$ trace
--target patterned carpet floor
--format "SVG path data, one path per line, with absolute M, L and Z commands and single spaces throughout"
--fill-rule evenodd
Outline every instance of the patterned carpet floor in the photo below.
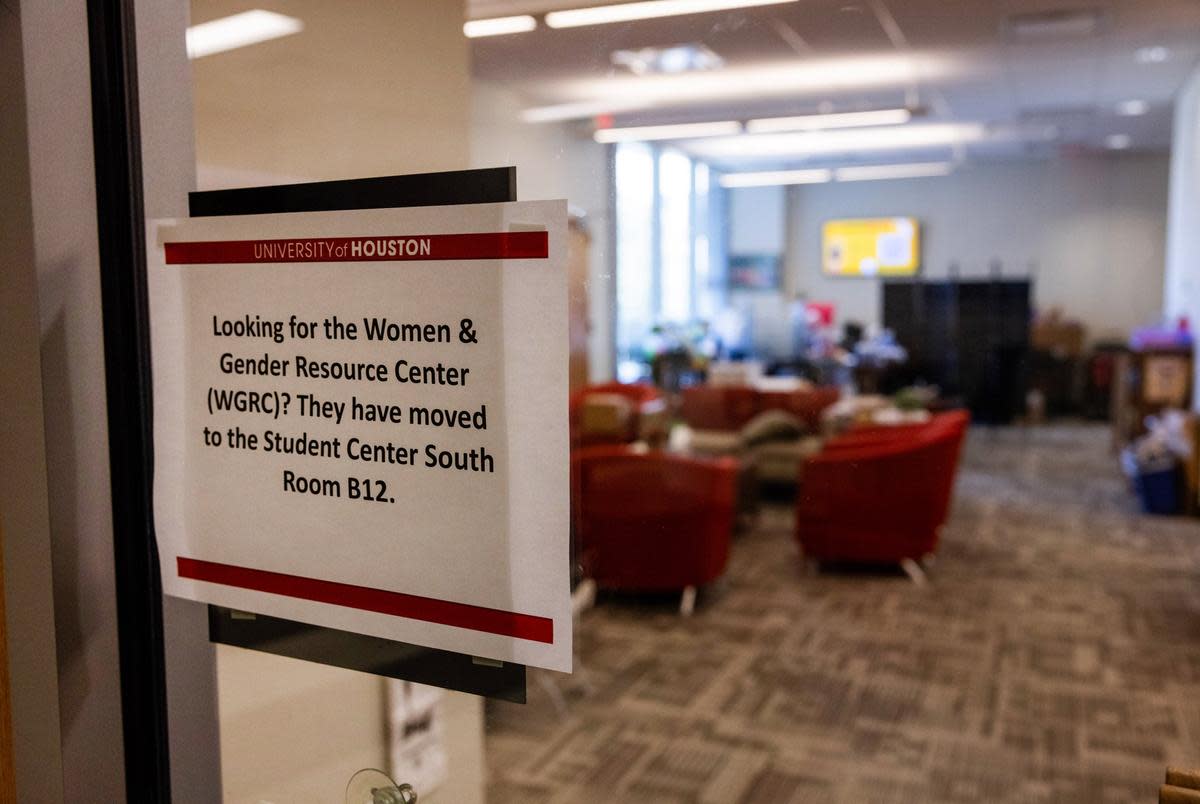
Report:
M 531 672 L 529 705 L 488 703 L 489 801 L 499 804 L 571 804 L 596 801 L 716 804 L 826 802 L 1153 802 L 1166 764 L 1200 765 L 1200 522 L 1140 515 L 1107 448 L 1107 430 L 1083 424 L 1032 429 L 974 430 L 966 447 L 953 510 L 928 586 L 918 587 L 901 574 L 805 574 L 799 567 L 788 506 L 767 507 L 753 530 L 736 537 L 726 580 L 703 596 L 692 619 L 679 618 L 673 603 L 605 599 L 584 615 L 576 634 L 581 676 Z M 566 695 L 566 710 L 555 706 L 549 687 Z

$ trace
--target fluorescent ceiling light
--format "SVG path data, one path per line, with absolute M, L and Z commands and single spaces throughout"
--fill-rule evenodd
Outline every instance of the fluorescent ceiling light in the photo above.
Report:
M 563 101 L 554 105 L 525 110 L 525 116 L 559 120 L 588 118 L 592 115 L 745 99 L 823 97 L 834 93 L 910 86 L 914 80 L 931 81 L 951 76 L 960 69 L 958 61 L 948 57 L 889 53 L 881 55 L 779 62 L 676 74 L 610 76 L 559 81 L 546 87 L 548 94 Z
M 545 23 L 552 28 L 564 28 L 603 24 L 735 9 L 795 2 L 797 0 L 645 0 L 641 2 L 635 2 L 550 12 L 545 15 Z
M 941 123 L 812 132 L 771 134 L 719 138 L 698 141 L 687 146 L 687 150 L 700 157 L 714 159 L 737 157 L 790 158 L 872 151 L 900 151 L 920 148 L 950 146 L 972 142 L 983 138 L 985 131 L 983 125 Z
M 909 178 L 941 176 L 949 175 L 953 170 L 953 164 L 948 162 L 896 164 L 846 167 L 835 170 L 835 177 L 838 182 L 844 182 Z
M 615 101 L 584 101 L 582 102 L 568 103 L 525 109 L 520 114 L 521 119 L 528 123 L 540 123 L 559 122 L 589 118 L 601 115 L 638 111 L 648 108 L 649 104 L 643 101 L 630 101 L 623 103 Z
M 597 129 L 594 134 L 595 141 L 599 143 L 611 143 L 633 141 L 668 140 L 737 135 L 741 132 L 741 124 L 735 121 L 709 122 L 666 125 Z
M 535 18 L 528 15 L 520 15 L 485 19 L 471 20 L 464 23 L 463 32 L 469 38 L 477 38 L 526 32 L 535 30 L 537 26 Z
M 1156 64 L 1166 62 L 1171 56 L 1171 51 L 1165 46 L 1158 45 L 1139 48 L 1135 53 L 1135 60 L 1141 64 Z
M 191 26 L 186 30 L 186 48 L 189 59 L 196 59 L 213 54 L 254 44 L 297 33 L 303 30 L 304 24 L 301 20 L 266 10 L 255 9 Z
M 1138 99 L 1130 99 L 1118 103 L 1115 108 L 1116 113 L 1121 116 L 1132 117 L 1145 115 L 1149 109 L 1149 105 L 1146 101 Z
M 909 122 L 912 116 L 908 109 L 900 108 L 870 111 L 754 119 L 748 122 L 745 129 L 750 133 L 760 133 L 816 130 L 902 124 Z
M 1126 134 L 1114 134 L 1106 137 L 1105 142 L 1106 147 L 1113 150 L 1121 150 L 1128 149 L 1132 144 L 1132 138 Z
M 825 169 L 770 171 L 725 174 L 720 177 L 719 184 L 725 188 L 732 188 L 825 183 L 831 181 L 833 177 L 833 171 Z

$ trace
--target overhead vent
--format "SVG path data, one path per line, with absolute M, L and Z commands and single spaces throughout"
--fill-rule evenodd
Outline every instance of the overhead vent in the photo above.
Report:
M 1051 107 L 1023 108 L 1018 111 L 1017 122 L 1024 137 L 1046 141 L 1057 141 L 1074 140 L 1086 136 L 1093 125 L 1096 117 L 1095 107 L 1083 106 L 1065 106 L 1063 107 Z
M 1018 121 L 1024 124 L 1088 124 L 1094 119 L 1096 112 L 1095 108 L 1091 106 L 1063 106 L 1061 107 L 1021 107 L 1018 112 Z
M 1094 8 L 1064 9 L 1014 15 L 1007 17 L 1003 25 L 1003 33 L 1007 41 L 1020 44 L 1030 44 L 1085 39 L 1099 36 L 1105 28 L 1106 18 L 1103 10 Z

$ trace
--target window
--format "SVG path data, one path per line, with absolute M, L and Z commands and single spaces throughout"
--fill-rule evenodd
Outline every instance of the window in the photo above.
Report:
M 660 302 L 658 306 L 659 317 L 663 323 L 684 324 L 692 317 L 692 245 L 691 241 L 692 221 L 692 163 L 686 156 L 676 150 L 663 150 L 659 156 L 658 186 L 660 210 L 659 226 L 660 232 Z
M 710 189 L 711 168 L 677 150 L 641 144 L 621 144 L 616 148 L 615 173 L 617 280 L 617 352 L 626 367 L 618 372 L 623 380 L 637 379 L 639 370 L 627 361 L 644 365 L 656 327 L 682 330 L 699 319 L 706 320 L 716 312 L 721 302 L 719 280 L 713 270 L 722 241 L 716 231 L 719 205 Z
M 633 350 L 649 331 L 655 318 L 654 293 L 654 272 L 655 162 L 654 153 L 648 145 L 637 144 L 618 147 L 615 158 L 617 264 L 617 352 L 623 357 Z

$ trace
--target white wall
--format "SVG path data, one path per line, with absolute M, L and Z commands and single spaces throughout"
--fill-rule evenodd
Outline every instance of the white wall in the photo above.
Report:
M 517 166 L 518 200 L 567 199 L 573 210 L 584 213 L 591 239 L 589 297 L 589 370 L 593 380 L 611 379 L 614 372 L 612 321 L 612 305 L 615 294 L 610 243 L 611 219 L 611 198 L 607 150 L 593 141 L 588 131 L 563 124 L 525 124 L 519 118 L 519 111 L 528 104 L 521 97 L 497 85 L 476 81 L 472 86 L 471 143 L 471 167 Z
M 383 679 L 373 676 L 252 651 L 220 646 L 220 715 L 224 802 L 312 803 L 339 801 L 352 774 L 363 767 L 387 768 Z
M 351 14 L 342 5 L 314 0 L 291 0 L 280 9 L 305 21 L 304 32 L 275 41 L 214 55 L 193 62 L 197 161 L 203 166 L 318 179 L 335 179 L 463 168 L 467 160 L 464 138 L 470 111 L 466 100 L 469 89 L 468 44 L 460 31 L 465 11 L 461 1 L 371 0 L 355 3 Z M 199 22 L 247 10 L 244 0 L 192 0 L 193 20 Z
M 1164 289 L 1164 307 L 1171 318 L 1188 316 L 1193 334 L 1200 332 L 1200 70 L 1196 70 L 1188 81 L 1176 100 L 1170 179 L 1170 207 L 1168 224 L 1167 271 Z M 1200 388 L 1200 362 L 1198 362 L 1193 388 Z M 1193 393 L 1193 408 L 1200 411 L 1200 393 Z
M 876 323 L 881 313 L 879 280 L 824 277 L 820 270 L 820 227 L 829 218 L 902 215 L 918 217 L 922 225 L 923 277 L 946 277 L 955 261 L 963 278 L 988 276 L 991 261 L 999 260 L 1005 277 L 1035 276 L 1034 302 L 1037 308 L 1061 307 L 1065 315 L 1084 321 L 1090 339 L 1124 339 L 1131 329 L 1161 316 L 1167 196 L 1168 160 L 1155 154 L 1112 157 L 1077 157 L 1038 162 L 969 166 L 948 177 L 798 186 L 789 191 L 787 267 L 788 288 L 812 300 L 835 302 L 839 319 Z
M 518 200 L 541 200 L 567 197 L 571 178 L 569 147 L 573 138 L 565 126 L 557 124 L 526 124 L 519 120 L 519 111 L 526 105 L 520 96 L 498 85 L 475 80 L 471 89 L 471 115 L 470 138 L 471 167 L 500 167 L 513 165 L 517 167 Z
M 739 188 L 729 192 L 727 209 L 729 225 L 728 250 L 731 255 L 772 254 L 782 255 L 786 248 L 788 201 L 786 188 L 781 186 Z
M 0 1 L 0 157 L 0 241 L 4 249 L 0 267 L 0 338 L 5 356 L 0 378 L 0 443 L 0 537 L 3 549 L 3 589 L 15 789 L 17 801 L 63 801 L 64 787 L 51 556 L 50 495 L 48 490 L 41 361 L 41 330 L 38 307 L 38 274 L 33 211 L 35 190 L 31 184 L 29 138 L 43 133 L 26 125 L 26 78 L 35 101 L 47 93 L 46 76 L 27 71 L 25 49 L 44 48 L 54 35 L 29 12 L 25 33 L 14 2 Z M 82 10 L 74 20 L 63 19 L 60 33 L 82 35 Z M 102 781 L 102 790 L 119 790 L 120 770 L 115 788 Z

